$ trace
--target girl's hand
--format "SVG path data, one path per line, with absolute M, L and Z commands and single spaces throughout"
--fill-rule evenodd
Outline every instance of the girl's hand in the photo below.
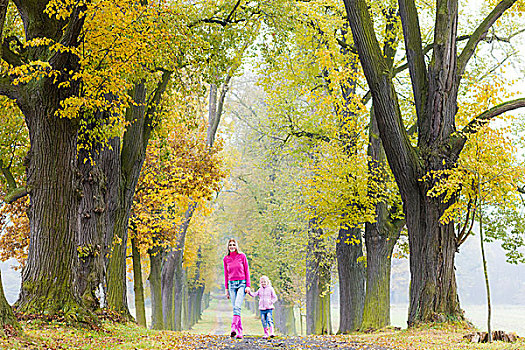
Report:
M 230 299 L 229 290 L 226 290 L 225 293 L 227 299 Z
M 250 287 L 246 287 L 245 289 L 245 293 L 247 294 L 250 293 L 251 290 Z

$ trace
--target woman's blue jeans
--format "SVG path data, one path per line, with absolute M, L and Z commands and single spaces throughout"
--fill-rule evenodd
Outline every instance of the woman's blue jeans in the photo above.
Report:
M 273 309 L 267 309 L 265 310 L 260 310 L 261 318 L 262 325 L 264 329 L 271 327 L 273 327 L 274 324 L 272 312 L 273 312 Z
M 246 280 L 237 280 L 235 281 L 228 281 L 228 287 L 230 298 L 232 302 L 233 310 L 233 315 L 241 315 L 241 307 L 245 296 Z

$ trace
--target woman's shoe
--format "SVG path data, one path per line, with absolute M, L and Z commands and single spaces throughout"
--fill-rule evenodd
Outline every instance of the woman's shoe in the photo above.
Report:
M 238 316 L 237 321 L 236 327 L 237 325 L 237 331 L 236 338 L 238 339 L 242 339 L 243 337 L 243 329 L 242 325 L 241 318 L 242 317 Z
M 238 327 L 237 325 L 239 321 L 237 320 L 240 320 L 240 316 L 236 315 L 233 315 L 233 317 L 231 327 L 231 332 L 230 336 L 233 338 L 234 337 L 238 334 Z

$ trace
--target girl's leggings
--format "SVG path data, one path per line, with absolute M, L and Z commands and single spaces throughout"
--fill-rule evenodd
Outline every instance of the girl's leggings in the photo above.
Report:
M 261 318 L 261 320 L 263 328 L 268 328 L 273 326 L 274 324 L 272 312 L 273 312 L 273 309 L 267 309 L 265 310 L 260 310 Z

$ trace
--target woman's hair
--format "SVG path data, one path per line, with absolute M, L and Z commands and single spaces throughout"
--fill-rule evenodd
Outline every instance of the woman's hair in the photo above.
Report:
M 237 241 L 235 239 L 231 238 L 231 240 L 230 238 L 227 244 L 227 255 L 231 254 L 230 253 L 229 246 L 230 242 L 235 242 L 236 246 L 236 252 L 239 253 L 239 250 Z
M 266 281 L 268 286 L 271 286 L 271 282 L 269 278 L 267 277 L 269 276 L 264 275 L 259 279 L 264 280 Z

